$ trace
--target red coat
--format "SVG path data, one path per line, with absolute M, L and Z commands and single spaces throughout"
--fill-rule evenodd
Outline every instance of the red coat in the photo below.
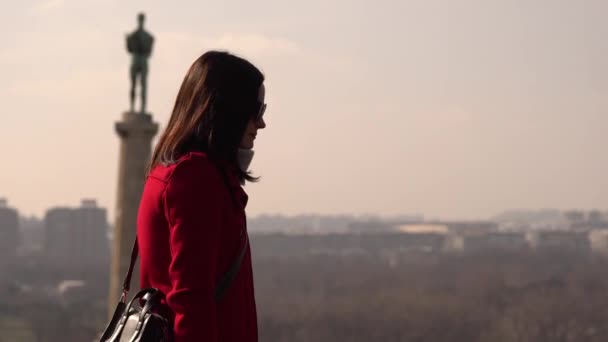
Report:
M 203 152 L 191 152 L 179 159 L 177 163 L 166 167 L 158 166 L 151 172 L 146 181 L 138 213 L 137 228 L 140 256 L 140 281 L 142 287 L 156 287 L 165 293 L 174 322 L 175 342 L 253 342 L 258 340 L 256 309 L 250 248 L 248 247 L 238 273 L 220 301 L 216 303 L 213 296 L 218 280 L 226 271 L 238 255 L 243 241 L 238 237 L 245 226 L 245 208 L 248 198 L 241 185 L 234 169 L 228 169 L 227 175 L 236 200 L 236 206 L 218 169 Z

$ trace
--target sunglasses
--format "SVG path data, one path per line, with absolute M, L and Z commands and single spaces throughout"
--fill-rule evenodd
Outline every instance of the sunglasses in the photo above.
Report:
M 257 122 L 258 121 L 262 120 L 262 119 L 267 107 L 267 105 L 266 103 L 262 103 L 261 102 L 259 111 L 256 116 L 255 118 Z

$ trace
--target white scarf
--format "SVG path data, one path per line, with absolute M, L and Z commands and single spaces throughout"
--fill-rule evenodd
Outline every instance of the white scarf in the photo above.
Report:
M 245 149 L 239 148 L 237 154 L 237 159 L 239 168 L 244 172 L 247 172 L 248 170 L 254 154 L 254 151 L 250 149 Z

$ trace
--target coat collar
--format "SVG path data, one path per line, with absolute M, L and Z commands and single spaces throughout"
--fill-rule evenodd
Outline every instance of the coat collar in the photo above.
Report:
M 229 163 L 225 161 L 220 161 L 218 166 L 222 167 L 225 172 L 228 179 L 229 186 L 231 187 L 231 191 L 243 209 L 246 207 L 248 200 L 248 194 L 244 190 L 238 175 L 238 167 Z
M 246 207 L 248 200 L 248 195 L 244 190 L 241 184 L 238 174 L 238 166 L 232 164 L 226 161 L 221 160 L 215 161 L 210 159 L 206 153 L 197 151 L 195 152 L 188 152 L 188 154 L 193 155 L 197 155 L 206 158 L 213 163 L 215 163 L 222 170 L 226 177 L 230 191 L 237 201 L 239 206 L 243 209 Z

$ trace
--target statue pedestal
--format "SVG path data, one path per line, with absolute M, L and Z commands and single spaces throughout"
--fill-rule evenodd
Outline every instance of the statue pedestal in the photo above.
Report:
M 136 234 L 137 213 L 145 180 L 145 172 L 151 156 L 151 141 L 158 131 L 158 124 L 154 122 L 150 114 L 130 112 L 123 112 L 122 120 L 115 123 L 115 129 L 120 139 L 120 148 L 118 182 L 115 220 L 113 230 L 112 253 L 109 293 L 109 311 L 111 316 L 122 292 L 122 283 L 129 266 L 131 251 Z M 139 261 L 133 273 L 131 285 L 131 294 L 139 290 Z

